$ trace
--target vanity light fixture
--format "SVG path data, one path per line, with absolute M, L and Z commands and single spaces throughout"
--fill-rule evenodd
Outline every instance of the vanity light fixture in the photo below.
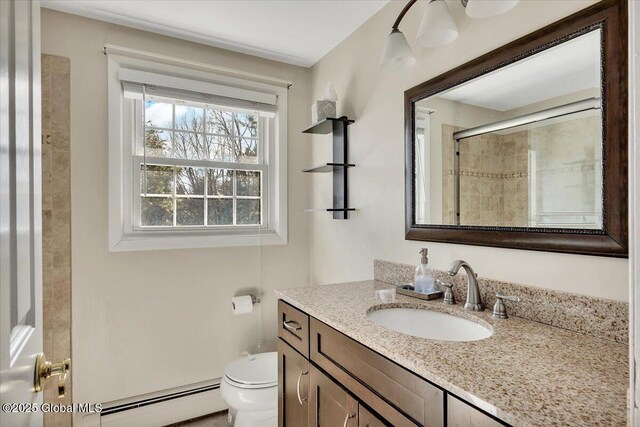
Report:
M 421 47 L 428 48 L 433 48 L 445 45 L 455 41 L 458 36 L 458 29 L 444 0 L 429 0 L 419 27 L 416 40 Z M 391 32 L 387 38 L 383 54 L 381 66 L 392 71 L 397 71 L 411 66 L 416 62 L 416 58 L 405 36 L 399 29 L 400 23 L 408 11 L 419 0 L 410 0 L 402 10 L 393 24 Z M 504 13 L 516 6 L 519 0 L 460 0 L 468 16 L 474 18 L 484 18 Z
M 518 4 L 519 0 L 461 0 L 463 5 L 465 8 L 466 15 L 472 18 L 486 18 L 502 14 L 514 8 Z

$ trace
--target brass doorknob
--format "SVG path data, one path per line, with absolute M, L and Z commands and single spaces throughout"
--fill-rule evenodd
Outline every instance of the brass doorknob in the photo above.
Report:
M 66 392 L 66 382 L 67 374 L 71 367 L 71 360 L 67 358 L 57 363 L 48 362 L 44 353 L 39 353 L 36 359 L 34 382 L 34 389 L 37 393 L 43 390 L 44 382 L 49 378 L 53 376 L 58 376 L 58 397 L 61 398 L 65 396 Z

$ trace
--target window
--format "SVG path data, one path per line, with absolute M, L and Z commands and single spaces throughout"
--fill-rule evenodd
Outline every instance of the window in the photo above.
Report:
M 120 121 L 118 138 L 110 138 L 110 185 L 122 191 L 110 191 L 110 222 L 110 250 L 164 249 L 169 248 L 249 245 L 286 243 L 286 130 L 286 88 L 278 87 L 266 92 L 157 72 L 126 66 L 119 58 L 110 57 L 110 122 L 115 115 L 116 94 Z
M 265 201 L 263 187 L 268 175 L 268 165 L 264 160 L 266 141 L 264 129 L 268 126 L 268 120 L 260 117 L 259 112 L 236 110 L 217 106 L 156 97 L 146 97 L 142 116 L 135 119 L 144 123 L 144 131 L 132 160 L 138 175 L 139 187 L 134 190 L 141 195 L 135 206 L 135 223 L 138 228 L 155 227 L 168 228 L 201 227 L 220 228 L 224 227 L 263 226 Z

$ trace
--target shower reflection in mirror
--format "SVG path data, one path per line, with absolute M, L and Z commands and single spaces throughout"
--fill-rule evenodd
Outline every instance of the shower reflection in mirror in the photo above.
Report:
M 595 30 L 415 103 L 415 142 L 414 163 L 416 224 L 506 227 L 602 229 L 603 189 L 600 30 Z

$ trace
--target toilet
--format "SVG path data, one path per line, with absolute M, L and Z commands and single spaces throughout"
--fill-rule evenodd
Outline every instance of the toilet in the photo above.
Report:
M 277 352 L 267 352 L 243 357 L 227 365 L 221 385 L 221 396 L 230 408 L 230 414 L 234 414 L 234 427 L 277 427 L 278 385 L 278 363 Z

